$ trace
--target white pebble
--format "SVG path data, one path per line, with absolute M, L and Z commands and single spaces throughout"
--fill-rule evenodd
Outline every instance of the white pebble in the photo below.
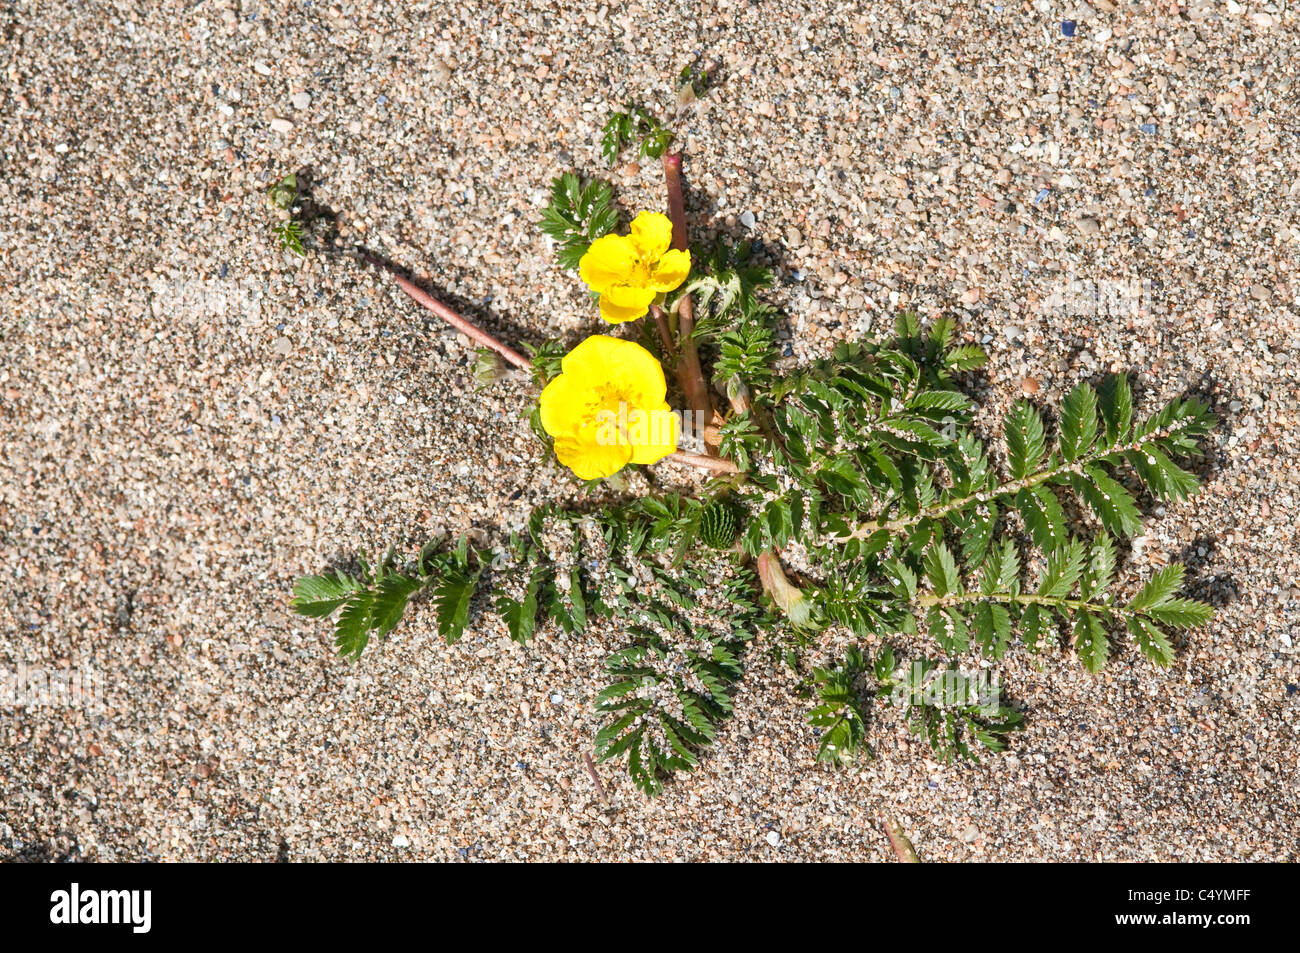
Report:
M 278 117 L 271 120 L 270 126 L 273 131 L 283 134 L 286 134 L 292 130 L 294 125 L 292 121 Z
M 392 846 L 396 848 L 404 848 L 408 847 L 410 843 L 408 837 L 403 834 L 397 834 L 392 841 Z
M 300 111 L 304 111 L 310 107 L 312 100 L 311 94 L 307 92 L 303 91 L 297 93 L 292 97 L 291 102 L 294 109 Z
M 769 831 L 766 836 L 766 840 L 769 845 L 776 848 L 781 842 L 781 838 L 778 832 L 774 831 Z

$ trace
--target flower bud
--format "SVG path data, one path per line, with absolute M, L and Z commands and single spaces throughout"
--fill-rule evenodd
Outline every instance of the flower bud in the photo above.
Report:
M 488 348 L 478 348 L 475 353 L 475 357 L 472 367 L 472 376 L 479 387 L 488 387 L 500 380 L 509 372 L 509 367 L 499 354 Z
M 760 580 L 765 591 L 779 608 L 796 627 L 801 628 L 808 626 L 811 620 L 811 606 L 800 589 L 791 584 L 785 575 L 776 556 L 770 552 L 765 552 L 758 557 L 757 564 Z

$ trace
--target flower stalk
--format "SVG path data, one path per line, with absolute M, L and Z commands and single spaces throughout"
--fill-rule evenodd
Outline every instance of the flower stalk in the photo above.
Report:
M 676 370 L 679 384 L 690 408 L 697 416 L 703 414 L 705 420 L 715 422 L 716 415 L 693 336 L 694 328 L 693 298 L 688 293 L 678 302 L 677 312 L 678 320 L 677 337 L 679 356 Z M 682 158 L 681 153 L 665 153 L 663 160 L 670 220 L 672 224 L 672 247 L 684 251 L 689 249 L 681 178 Z M 717 455 L 717 444 L 706 441 L 706 447 L 710 455 Z
M 450 325 L 485 347 L 493 350 L 514 366 L 521 368 L 531 368 L 531 363 L 527 357 L 492 336 L 428 293 L 401 274 L 393 265 L 370 253 L 364 252 L 361 257 L 363 261 L 376 267 L 388 275 L 405 293 L 422 306 L 436 314 Z

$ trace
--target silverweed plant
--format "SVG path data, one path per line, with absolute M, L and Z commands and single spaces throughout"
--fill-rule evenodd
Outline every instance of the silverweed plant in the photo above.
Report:
M 609 329 L 570 349 L 550 340 L 523 354 L 493 338 L 367 252 L 407 293 L 483 345 L 475 372 L 487 383 L 502 360 L 530 372 L 539 394 L 529 417 L 546 450 L 576 475 L 570 498 L 543 506 L 494 553 L 459 541 L 299 579 L 291 602 L 295 612 L 314 618 L 332 617 L 337 651 L 352 659 L 396 628 L 412 598 L 428 596 L 441 639 L 454 644 L 486 613 L 496 612 L 513 640 L 527 646 L 555 628 L 600 639 L 617 632 L 594 703 L 596 759 L 622 764 L 636 787 L 653 796 L 673 774 L 695 768 L 728 716 L 754 642 L 804 675 L 816 760 L 836 768 L 868 756 L 872 701 L 899 705 L 909 729 L 945 761 L 1003 749 L 1023 721 L 990 681 L 966 673 L 995 666 L 1008 652 L 1066 649 L 1090 672 L 1100 673 L 1125 638 L 1156 666 L 1171 663 L 1171 632 L 1208 623 L 1211 607 L 1180 595 L 1185 569 L 1170 564 L 1144 580 L 1117 579 L 1119 547 L 1141 529 L 1140 491 L 1159 501 L 1182 501 L 1198 484 L 1184 465 L 1216 423 L 1203 402 L 1187 396 L 1139 417 L 1126 375 L 1079 383 L 1052 414 L 1021 399 L 996 433 L 981 433 L 967 386 L 987 355 L 959 338 L 951 321 L 901 313 L 890 338 L 844 343 L 807 367 L 780 368 L 775 329 L 781 316 L 763 297 L 772 279 L 744 243 L 689 247 L 681 185 L 682 155 L 666 151 L 673 136 L 640 108 L 616 114 L 605 128 L 604 155 L 611 163 L 625 147 L 663 156 L 668 213 L 640 212 L 622 233 L 611 187 L 570 173 L 556 179 L 540 227 L 552 240 L 560 267 L 576 271 Z M 703 476 L 693 491 L 632 493 L 620 470 L 658 465 L 695 466 Z M 811 667 L 808 660 L 833 628 L 856 643 L 836 665 Z M 885 822 L 900 857 L 911 854 L 902 833 Z M 682 98 L 698 94 L 702 81 L 684 72 Z M 904 658 L 905 648 L 932 644 L 932 656 Z M 693 430 L 703 453 L 680 449 Z

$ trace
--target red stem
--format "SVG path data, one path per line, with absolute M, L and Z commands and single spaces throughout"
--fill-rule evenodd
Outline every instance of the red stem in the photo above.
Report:
M 692 337 L 694 324 L 693 299 L 687 294 L 678 305 L 678 340 L 680 355 L 677 367 L 678 382 L 692 411 L 703 416 L 706 421 L 714 422 L 715 412 L 695 343 Z M 672 224 L 672 247 L 685 252 L 689 247 L 681 179 L 682 157 L 677 153 L 666 153 L 663 160 L 670 220 Z M 706 442 L 706 449 L 716 456 L 716 447 Z
M 720 473 L 734 473 L 739 472 L 739 468 L 732 460 L 714 456 L 707 456 L 685 452 L 675 452 L 663 458 L 661 462 L 669 462 L 698 467 Z
M 446 322 L 482 345 L 495 351 L 516 367 L 531 368 L 531 360 L 493 337 L 426 292 L 396 271 L 391 265 L 375 256 L 366 254 L 363 260 L 382 269 L 408 295 L 422 306 L 436 314 Z

